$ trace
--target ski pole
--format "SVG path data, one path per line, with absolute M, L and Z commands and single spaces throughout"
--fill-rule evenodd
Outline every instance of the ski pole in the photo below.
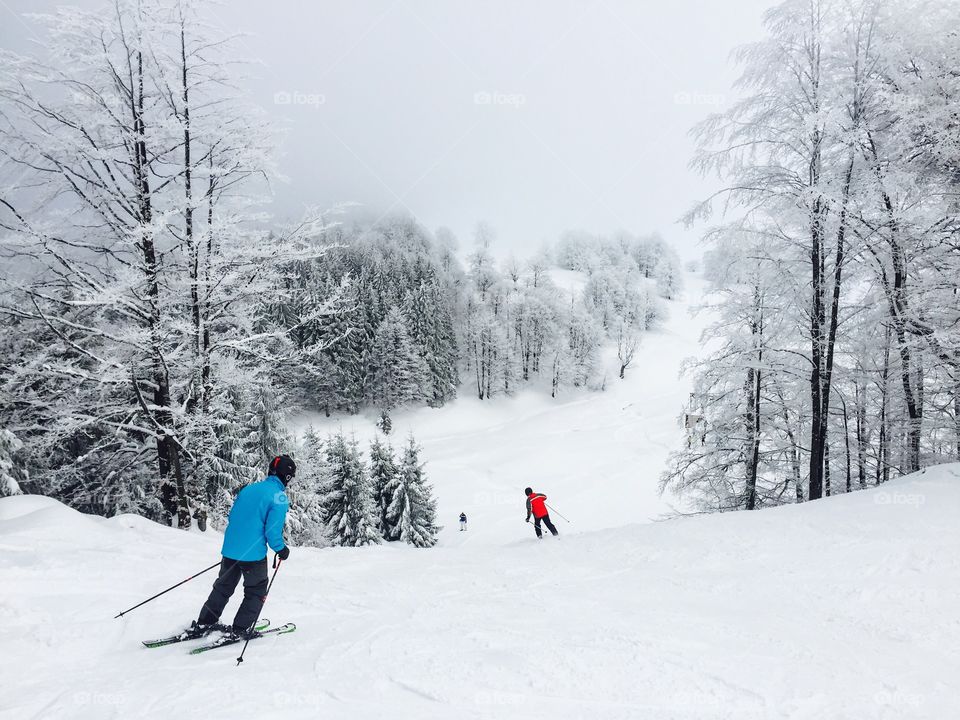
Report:
M 556 513 L 556 514 L 567 522 L 569 523 L 572 521 L 570 521 L 558 511 L 547 503 L 544 503 L 550 510 Z
M 251 627 L 255 627 L 271 589 L 282 561 L 276 554 L 274 560 L 274 571 L 265 594 L 262 599 L 260 610 L 251 626 Z M 237 659 L 237 667 L 244 661 L 243 655 L 244 655 L 251 636 L 248 635 L 240 655 Z
M 116 619 L 132 611 L 170 591 L 221 565 L 221 561 L 218 562 L 178 583 L 132 607 L 120 613 L 113 618 Z

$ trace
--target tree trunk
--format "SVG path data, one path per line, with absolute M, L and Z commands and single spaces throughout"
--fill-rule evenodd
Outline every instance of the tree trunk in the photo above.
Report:
M 159 426 L 157 442 L 157 460 L 160 479 L 160 497 L 168 522 L 177 517 L 179 527 L 188 528 L 191 522 L 179 454 L 179 446 L 172 434 L 172 420 L 169 378 L 163 356 L 158 263 L 151 227 L 152 221 L 152 199 L 149 178 L 149 164 L 144 117 L 144 77 L 142 53 L 137 52 L 136 89 L 132 81 L 130 102 L 135 138 L 133 149 L 133 160 L 141 238 L 138 244 L 142 254 L 146 286 L 146 298 L 149 309 L 148 325 L 151 341 L 153 384 L 153 408 L 145 410 L 153 416 L 153 421 Z
M 960 461 L 960 375 L 955 382 L 954 391 L 953 407 L 954 411 L 954 426 L 956 449 L 956 459 Z
M 888 325 L 885 332 L 884 362 L 881 377 L 881 400 L 878 463 L 876 471 L 876 484 L 887 481 L 889 477 L 889 459 L 888 414 L 890 359 L 890 331 Z
M 865 464 L 866 448 L 866 387 L 862 384 L 859 375 L 855 384 L 856 402 L 856 429 L 857 451 L 858 477 L 861 489 L 866 487 L 866 468 Z
M 850 440 L 849 420 L 846 402 L 844 400 L 843 407 L 844 438 L 845 440 L 845 461 L 846 465 L 845 480 L 845 489 L 848 494 L 852 491 L 852 466 Z
M 751 332 L 756 353 L 756 366 L 748 369 L 746 385 L 747 393 L 746 397 L 748 410 L 746 418 L 747 436 L 750 440 L 747 456 L 745 499 L 746 510 L 755 510 L 757 502 L 757 484 L 761 430 L 761 367 L 763 359 L 763 305 L 760 287 L 754 287 L 754 319 L 751 325 Z
M 881 201 L 886 214 L 889 233 L 885 238 L 890 251 L 890 260 L 892 268 L 892 281 L 882 266 L 880 270 L 881 282 L 887 298 L 888 310 L 901 361 L 901 383 L 908 415 L 905 472 L 916 472 L 920 466 L 920 445 L 922 426 L 922 389 L 915 384 L 913 356 L 907 335 L 906 322 L 909 312 L 907 291 L 908 275 L 907 261 L 901 237 L 901 228 L 892 199 L 885 189 L 881 160 L 872 136 L 868 133 L 868 148 L 873 162 L 874 172 L 880 188 Z M 919 384 L 922 388 L 922 375 Z
M 811 382 L 811 395 L 813 415 L 811 449 L 811 499 L 819 498 L 822 487 L 820 473 L 829 474 L 829 468 L 824 467 L 828 456 L 827 437 L 836 342 L 839 324 L 839 305 L 846 245 L 847 211 L 853 175 L 855 155 L 851 149 L 844 177 L 834 260 L 829 317 L 827 317 L 825 304 L 824 231 L 822 218 L 814 222 L 812 254 L 814 303 L 811 318 L 813 372 Z M 814 212 L 820 212 L 816 203 Z
M 760 428 L 760 370 L 749 367 L 746 382 L 748 409 L 746 416 L 746 423 L 749 440 L 749 446 L 747 450 L 745 500 L 745 510 L 756 510 L 758 468 L 759 462 Z
M 831 482 L 830 454 L 826 436 L 825 435 L 823 444 L 824 462 L 824 496 L 830 497 L 832 493 Z

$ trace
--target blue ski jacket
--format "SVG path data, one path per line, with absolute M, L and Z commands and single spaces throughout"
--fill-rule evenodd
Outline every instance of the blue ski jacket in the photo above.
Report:
M 289 502 L 282 482 L 275 476 L 271 475 L 264 480 L 253 483 L 243 488 L 237 496 L 230 512 L 221 554 L 228 559 L 243 561 L 257 561 L 266 558 L 268 545 L 277 553 L 285 547 L 283 532 Z

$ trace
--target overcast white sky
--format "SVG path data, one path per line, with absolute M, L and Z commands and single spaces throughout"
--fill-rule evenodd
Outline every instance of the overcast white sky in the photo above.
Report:
M 376 212 L 406 209 L 431 229 L 446 224 L 467 245 L 478 220 L 485 219 L 498 231 L 497 251 L 529 252 L 569 227 L 607 233 L 621 228 L 640 233 L 658 230 L 687 256 L 696 255 L 697 230 L 685 230 L 675 220 L 710 187 L 686 168 L 693 146 L 686 132 L 700 118 L 729 102 L 736 70 L 728 58 L 732 47 L 759 38 L 761 14 L 774 0 L 572 0 L 348 0 L 316 2 L 227 0 L 216 14 L 225 31 L 250 33 L 241 46 L 246 57 L 264 62 L 251 89 L 254 99 L 288 129 L 280 165 L 289 182 L 276 188 L 276 215 L 297 214 L 304 206 L 356 201 Z M 16 16 L 63 4 L 46 0 L 0 0 L 0 45 L 22 51 L 30 36 Z M 101 0 L 75 0 L 71 5 L 95 9 Z

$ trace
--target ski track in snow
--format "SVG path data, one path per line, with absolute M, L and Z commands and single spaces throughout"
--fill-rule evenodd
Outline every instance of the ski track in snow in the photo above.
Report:
M 532 393 L 482 404 L 468 397 L 447 408 L 397 413 L 395 443 L 412 427 L 422 445 L 445 525 L 438 548 L 423 551 L 396 545 L 357 549 L 295 549 L 280 570 L 263 614 L 277 624 L 297 622 L 297 632 L 250 642 L 243 666 L 236 667 L 237 646 L 189 657 L 190 643 L 148 650 L 139 641 L 175 632 L 195 616 L 213 581 L 212 572 L 116 621 L 111 616 L 211 563 L 220 551 L 216 534 L 182 533 L 130 515 L 107 519 L 81 515 L 49 499 L 30 496 L 0 500 L 0 678 L 0 718 L 210 718 L 559 718 L 951 720 L 960 708 L 960 556 L 960 465 L 945 466 L 877 488 L 800 507 L 649 523 L 668 508 L 655 490 L 667 454 L 683 437 L 677 420 L 688 390 L 676 371 L 682 358 L 695 352 L 701 324 L 675 302 L 667 330 L 647 335 L 625 382 L 611 377 L 606 394 L 572 394 L 555 402 Z M 572 523 L 554 518 L 562 537 L 538 542 L 524 521 L 523 486 L 540 489 Z M 372 419 L 318 420 L 322 433 L 341 423 L 364 443 L 372 434 Z M 458 532 L 459 511 L 469 514 L 469 531 Z M 232 618 L 239 592 L 224 615 Z

